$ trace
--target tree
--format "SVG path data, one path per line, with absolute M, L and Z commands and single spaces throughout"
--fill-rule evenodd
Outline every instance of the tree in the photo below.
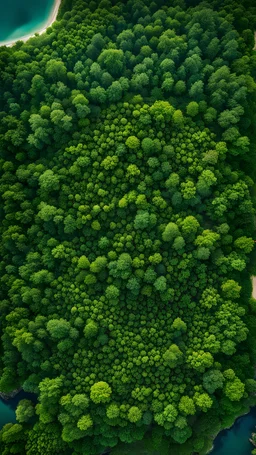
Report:
M 116 404 L 112 403 L 114 404 L 110 404 L 107 409 L 106 413 L 108 418 L 111 419 L 117 419 L 115 418 L 119 417 L 120 412 L 119 408 Z
M 63 319 L 58 320 L 56 319 L 52 319 L 47 322 L 47 329 L 50 334 L 51 337 L 55 339 L 59 339 L 64 338 L 69 335 L 70 327 L 70 323 L 67 321 Z
M 162 237 L 165 242 L 169 242 L 173 240 L 174 240 L 175 237 L 178 237 L 179 233 L 179 231 L 178 227 L 175 223 L 171 222 L 169 223 L 168 223 L 163 232 Z
M 178 80 L 180 81 L 177 81 L 174 87 L 174 93 L 179 96 L 180 96 L 186 92 L 186 83 L 182 80 Z
M 212 407 L 213 401 L 207 393 L 201 393 L 203 394 L 197 393 L 195 395 L 195 403 L 203 412 L 207 412 L 208 409 Z
M 40 402 L 40 421 L 44 423 L 48 423 L 53 422 L 58 410 L 58 406 L 59 400 L 62 394 L 63 380 L 59 377 L 52 379 L 46 378 L 41 381 L 39 385 L 40 397 L 39 396 Z
M 35 414 L 35 412 L 33 404 L 30 400 L 24 399 L 20 401 L 16 410 L 16 417 L 17 421 L 21 423 L 24 422 L 28 422 Z
M 106 290 L 106 296 L 110 301 L 112 300 L 116 300 L 119 296 L 120 292 L 118 288 L 117 287 L 113 285 L 109 285 Z
M 233 280 L 227 280 L 222 284 L 221 288 L 225 297 L 228 299 L 235 299 L 239 298 L 240 294 L 241 288 L 237 282 Z
M 87 430 L 91 427 L 93 426 L 93 422 L 91 416 L 88 414 L 83 416 L 78 420 L 77 425 L 77 426 L 81 431 L 85 431 Z
M 187 106 L 186 110 L 188 115 L 192 117 L 194 117 L 198 114 L 199 110 L 199 106 L 197 102 L 193 101 L 191 102 L 187 105 Z
M 40 188 L 44 191 L 48 191 L 46 192 L 57 190 L 59 189 L 59 180 L 58 176 L 53 173 L 53 171 L 48 169 L 39 177 L 39 182 Z
M 90 267 L 90 263 L 88 259 L 85 255 L 83 255 L 79 258 L 78 263 L 78 268 L 83 269 L 88 269 Z
M 140 144 L 140 142 L 138 138 L 134 136 L 129 136 L 126 141 L 126 145 L 131 149 L 135 149 L 139 148 Z
M 211 369 L 213 370 L 208 370 L 203 376 L 203 384 L 208 393 L 213 394 L 217 388 L 222 388 L 224 383 L 224 379 L 222 373 L 218 370 Z
M 20 441 L 24 438 L 23 434 L 23 430 L 22 425 L 18 424 L 9 424 L 5 425 L 2 431 L 2 438 L 3 442 L 8 444 L 11 443 L 15 442 Z
M 179 237 L 176 237 L 173 243 L 173 248 L 177 251 L 182 251 L 185 246 L 185 241 L 182 236 L 177 236 Z
M 88 106 L 89 102 L 87 98 L 82 94 L 78 94 L 73 98 L 72 102 L 75 107 L 77 111 L 77 114 L 79 118 L 86 118 L 90 113 L 90 109 Z
M 115 102 L 121 99 L 123 91 L 122 86 L 119 81 L 114 81 L 107 89 L 106 94 L 107 92 L 107 96 L 110 102 Z
M 134 406 L 133 406 L 129 409 L 128 416 L 128 420 L 133 423 L 135 423 L 141 420 L 142 416 L 142 412 L 141 411 L 138 407 Z
M 167 351 L 164 352 L 163 358 L 166 363 L 170 368 L 174 368 L 180 363 L 181 363 L 183 355 L 182 352 L 176 344 L 172 344 Z
M 172 324 L 173 329 L 176 331 L 181 332 L 181 333 L 186 332 L 187 328 L 187 325 L 182 319 L 178 317 L 179 318 L 175 318 Z
M 194 235 L 195 235 L 200 225 L 196 218 L 193 216 L 187 216 L 182 222 L 182 227 L 181 229 L 184 236 L 190 238 Z
M 96 404 L 101 403 L 105 403 L 109 401 L 112 393 L 112 391 L 110 387 L 106 382 L 102 381 L 96 383 L 91 387 L 90 396 L 91 400 Z
M 165 290 L 167 285 L 166 282 L 166 278 L 162 276 L 162 277 L 157 278 L 157 279 L 154 283 L 154 287 L 160 292 L 164 291 Z
M 166 406 L 163 412 L 164 420 L 168 422 L 173 423 L 176 419 L 178 415 L 178 412 L 175 406 L 171 404 L 170 404 Z
M 91 88 L 89 93 L 90 95 L 91 100 L 96 103 L 102 104 L 106 102 L 107 96 L 106 90 L 102 87 L 99 86 L 95 88 Z
M 244 385 L 239 378 L 235 378 L 231 381 L 227 381 L 224 387 L 224 392 L 227 397 L 232 401 L 239 401 L 243 395 L 244 393 L 245 386 Z
M 198 102 L 199 101 L 203 99 L 204 95 L 204 85 L 203 81 L 199 80 L 195 82 L 194 82 L 191 87 L 189 91 L 189 96 Z
M 185 414 L 188 415 L 194 415 L 196 412 L 196 410 L 193 399 L 189 397 L 184 395 L 185 396 L 182 396 L 180 401 L 179 404 L 179 410 Z
M 98 332 L 98 325 L 92 320 L 88 320 L 84 328 L 84 331 L 83 331 L 85 338 L 91 338 L 96 336 Z
M 123 67 L 124 54 L 122 50 L 118 49 L 106 49 L 101 52 L 101 53 L 98 58 L 98 61 L 101 67 L 105 67 L 108 72 L 113 76 L 121 75 Z
M 213 363 L 213 359 L 212 355 L 208 352 L 204 352 L 203 350 L 198 350 L 200 351 L 194 352 L 188 356 L 188 364 L 197 371 L 203 373 L 206 369 L 207 368 L 211 367 Z
M 152 117 L 158 122 L 166 121 L 170 121 L 171 120 L 174 113 L 174 108 L 166 101 L 155 101 L 153 105 L 151 106 L 149 110 Z
M 63 61 L 58 61 L 54 59 L 52 59 L 47 62 L 45 72 L 46 76 L 50 78 L 51 80 L 56 81 L 65 81 L 67 72 L 65 65 Z
M 150 222 L 150 217 L 148 212 L 140 210 L 137 214 L 134 220 L 134 228 L 137 229 L 141 230 L 145 229 L 149 226 Z
M 251 238 L 247 238 L 246 236 L 242 236 L 242 237 L 237 238 L 234 243 L 235 247 L 241 250 L 247 254 L 251 252 L 253 250 L 254 246 L 254 240 Z
M 184 118 L 181 110 L 175 110 L 174 114 L 173 115 L 173 121 L 174 125 L 178 127 L 178 128 L 182 128 L 184 125 Z
M 144 138 L 142 141 L 141 145 L 144 152 L 149 155 L 150 154 L 153 152 L 154 148 L 154 141 L 150 138 Z

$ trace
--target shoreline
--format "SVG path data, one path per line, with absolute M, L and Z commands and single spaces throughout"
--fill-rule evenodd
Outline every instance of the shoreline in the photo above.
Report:
M 256 298 L 256 276 L 252 276 L 252 283 L 253 287 L 252 296 L 255 300 Z
M 213 444 L 211 448 L 207 453 L 207 455 L 212 453 L 212 452 L 214 449 L 215 448 L 214 443 L 216 439 L 220 433 L 231 429 L 235 424 L 238 419 L 243 417 L 249 414 L 250 413 L 253 406 L 250 406 L 248 411 L 241 415 L 236 416 L 234 422 L 228 427 L 226 427 L 220 430 L 217 434 L 213 436 Z
M 217 434 L 213 436 L 213 444 L 211 448 L 207 453 L 207 455 L 212 453 L 211 452 L 214 450 L 214 442 L 218 435 L 223 431 L 225 431 L 231 429 L 234 424 L 235 424 L 236 420 L 248 414 L 251 410 L 252 406 L 250 406 L 248 412 L 246 412 L 243 414 L 236 417 L 232 425 L 229 427 L 224 428 L 220 430 Z M 256 276 L 252 276 L 251 278 L 252 286 L 252 296 L 256 301 Z M 256 50 L 256 47 L 255 48 Z
M 59 9 L 61 2 L 61 0 L 54 0 L 54 3 L 49 16 L 46 22 L 42 25 L 41 25 L 39 29 L 32 32 L 19 38 L 17 38 L 10 40 L 0 41 L 0 46 L 12 47 L 13 46 L 19 41 L 23 41 L 24 43 L 37 34 L 41 35 L 42 34 L 47 30 L 47 28 L 51 26 L 56 19 L 58 14 Z

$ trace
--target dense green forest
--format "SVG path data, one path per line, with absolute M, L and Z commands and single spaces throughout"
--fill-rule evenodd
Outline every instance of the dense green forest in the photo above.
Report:
M 20 387 L 39 396 L 37 404 L 25 399 L 17 405 L 17 424 L 7 424 L 0 432 L 0 455 L 98 455 L 110 447 L 113 455 L 135 454 L 132 443 L 137 443 L 136 454 L 182 455 L 207 454 L 215 434 L 255 403 L 256 382 L 253 378 L 256 355 L 256 301 L 251 298 L 251 274 L 256 273 L 256 256 L 254 251 L 256 194 L 256 54 L 253 50 L 256 9 L 249 2 L 161 0 L 95 1 L 63 0 L 57 21 L 43 34 L 10 48 L 0 47 L 0 146 L 1 242 L 0 246 L 1 312 L 0 391 L 8 392 Z

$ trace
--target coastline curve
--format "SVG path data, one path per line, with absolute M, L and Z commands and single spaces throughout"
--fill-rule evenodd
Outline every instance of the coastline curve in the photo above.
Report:
M 51 26 L 56 19 L 59 11 L 60 3 L 61 5 L 61 0 L 54 0 L 54 3 L 49 15 L 49 16 L 46 21 L 41 25 L 39 29 L 35 30 L 32 32 L 19 38 L 11 39 L 13 40 L 8 40 L 0 41 L 0 46 L 12 47 L 13 46 L 19 41 L 27 42 L 25 41 L 27 41 L 38 34 L 40 35 L 44 33 L 47 29 L 47 28 Z

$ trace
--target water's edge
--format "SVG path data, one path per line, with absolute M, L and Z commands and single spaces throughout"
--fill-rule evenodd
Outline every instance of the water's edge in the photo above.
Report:
M 12 399 L 22 391 L 22 388 L 18 388 L 20 389 L 17 389 L 8 393 L 2 392 L 0 390 L 0 398 L 1 398 L 5 401 L 11 400 Z
M 4 46 L 11 47 L 17 43 L 18 41 L 22 41 L 24 42 L 28 41 L 31 37 L 33 37 L 37 34 L 41 35 L 43 33 L 47 30 L 47 28 L 51 26 L 56 19 L 59 11 L 60 3 L 61 5 L 61 0 L 54 0 L 53 6 L 48 17 L 46 21 L 45 21 L 39 25 L 29 33 L 18 38 L 8 40 L 0 41 L 0 46 Z

